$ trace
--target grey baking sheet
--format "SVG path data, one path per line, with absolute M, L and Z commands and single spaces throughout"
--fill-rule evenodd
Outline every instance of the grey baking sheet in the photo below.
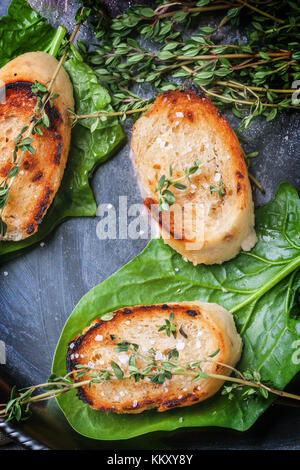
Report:
M 100 241 L 96 235 L 96 228 L 99 218 L 71 219 L 62 225 L 40 245 L 19 258 L 0 266 L 0 337 L 6 344 L 7 362 L 5 366 L 0 366 L 0 394 L 4 394 L 8 384 L 15 383 L 20 386 L 43 382 L 49 375 L 54 350 L 65 321 L 78 301 L 88 290 L 108 277 L 139 253 L 146 245 L 149 240 L 114 240 Z M 56 449 L 141 449 L 145 448 L 234 449 L 300 449 L 300 408 L 291 408 L 278 405 L 272 406 L 251 430 L 243 434 L 220 429 L 202 429 L 182 430 L 170 433 L 156 433 L 127 441 L 112 442 L 94 441 L 79 436 L 69 427 L 55 403 L 36 407 L 32 419 L 14 429 L 6 427 L 7 431 L 17 430 L 15 438 L 23 439 L 27 445 L 37 448 L 44 446 Z M 251 171 L 267 190 L 264 196 L 254 187 L 254 199 L 257 207 L 272 199 L 280 182 L 287 181 L 300 190 L 300 171 L 299 148 L 300 136 L 299 113 L 284 113 L 269 123 L 257 118 L 243 134 L 247 138 L 246 152 L 259 151 L 259 156 L 252 161 Z M 110 203 L 117 207 L 119 196 L 128 196 L 128 204 L 141 202 L 140 196 L 129 155 L 129 147 L 131 127 L 129 121 L 124 127 L 127 138 L 126 144 L 119 153 L 98 169 L 91 183 L 98 203 Z M 30 2 L 45 13 L 55 26 L 62 21 L 71 28 L 72 17 L 62 17 L 64 8 L 57 9 L 54 2 L 40 2 L 33 0 Z M 128 2 L 108 2 L 112 13 L 123 10 Z M 5 14 L 9 0 L 0 0 L 0 15 Z M 226 116 L 236 130 L 239 122 L 227 111 Z M 83 33 L 86 38 L 92 37 L 86 29 Z

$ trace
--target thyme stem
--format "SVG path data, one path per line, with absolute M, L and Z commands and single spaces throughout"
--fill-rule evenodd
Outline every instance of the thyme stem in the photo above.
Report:
M 244 84 L 232 81 L 216 81 L 215 83 L 218 85 L 234 87 L 243 89 L 246 87 L 254 91 L 263 92 L 271 92 L 280 93 L 284 94 L 295 93 L 295 89 L 277 89 L 269 88 L 259 87 L 244 85 Z
M 188 57 L 184 55 L 179 55 L 175 56 L 171 59 L 167 59 L 170 60 L 174 59 L 192 61 L 205 60 L 216 59 L 220 58 L 227 59 L 252 58 L 257 58 L 261 57 L 260 54 L 254 53 L 256 54 L 244 53 L 229 53 L 227 54 L 212 54 L 196 55 L 192 57 Z M 283 58 L 290 57 L 292 53 L 288 52 L 270 52 L 269 51 L 268 56 L 273 57 L 279 57 Z
M 243 0 L 237 0 L 238 2 L 244 6 L 245 6 L 260 14 L 261 15 L 271 19 L 276 22 L 283 24 L 284 24 L 284 20 L 277 18 L 270 14 L 261 10 L 254 6 Z
M 74 114 L 72 119 L 85 119 L 89 118 L 108 117 L 121 116 L 125 114 L 128 115 L 136 113 L 140 113 L 146 111 L 149 107 L 150 105 L 144 107 L 136 109 L 124 111 L 123 113 L 122 111 L 116 112 L 103 112 L 105 111 L 90 114 L 82 115 L 78 115 Z
M 257 101 L 242 100 L 221 95 L 213 92 L 207 89 L 203 86 L 199 86 L 204 92 L 221 100 L 223 100 L 242 104 L 253 105 L 257 104 Z M 262 106 L 265 107 L 269 107 L 276 108 L 280 107 L 280 103 L 278 104 L 269 103 L 261 102 Z M 286 108 L 299 110 L 299 106 L 289 105 L 286 106 Z

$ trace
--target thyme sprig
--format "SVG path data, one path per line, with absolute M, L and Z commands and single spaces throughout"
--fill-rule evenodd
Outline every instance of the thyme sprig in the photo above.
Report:
M 217 193 L 219 198 L 221 199 L 223 195 L 227 194 L 226 193 L 226 190 L 225 190 L 223 181 L 219 181 L 221 182 L 218 182 L 217 187 L 216 187 L 212 185 L 209 186 L 210 194 Z
M 140 353 L 138 345 L 125 340 L 116 344 L 116 352 L 130 352 L 128 371 L 123 370 L 121 366 L 114 361 L 110 360 L 110 368 L 100 368 L 79 364 L 70 372 L 64 376 L 51 375 L 48 382 L 17 390 L 16 386 L 12 388 L 8 402 L 0 405 L 0 419 L 21 421 L 30 418 L 32 404 L 41 402 L 58 397 L 74 389 L 110 381 L 132 380 L 138 382 L 147 378 L 154 384 L 163 385 L 166 380 L 170 380 L 176 375 L 192 377 L 192 384 L 204 379 L 214 378 L 225 382 L 221 393 L 231 399 L 237 391 L 242 391 L 242 397 L 248 400 L 252 397 L 257 396 L 267 399 L 270 394 L 300 401 L 300 396 L 279 390 L 262 382 L 261 374 L 256 370 L 249 369 L 242 373 L 232 366 L 220 362 L 215 359 L 220 350 L 218 350 L 204 358 L 194 362 L 179 362 L 179 351 L 175 348 L 169 351 L 166 360 L 162 354 L 152 348 L 145 355 Z M 215 363 L 235 374 L 231 376 L 216 374 L 202 371 L 205 363 Z M 143 367 L 137 368 L 137 358 L 141 361 Z M 39 389 L 45 389 L 41 394 Z
M 43 136 L 43 129 L 50 128 L 50 121 L 47 112 L 47 106 L 53 107 L 53 102 L 59 95 L 53 92 L 54 85 L 58 75 L 68 54 L 70 48 L 76 36 L 80 26 L 90 14 L 90 10 L 82 6 L 78 11 L 76 15 L 76 25 L 73 32 L 65 45 L 64 50 L 52 77 L 47 84 L 42 84 L 37 81 L 31 86 L 31 90 L 36 96 L 36 105 L 34 109 L 34 113 L 29 117 L 16 139 L 12 155 L 12 166 L 8 172 L 7 176 L 0 182 L 0 236 L 5 237 L 7 230 L 7 225 L 3 218 L 3 214 L 5 207 L 9 201 L 10 191 L 14 182 L 20 171 L 23 160 L 26 153 L 34 154 L 33 140 L 32 136 L 36 134 Z M 55 52 L 58 52 L 59 46 L 62 42 L 66 33 L 66 29 L 60 26 L 52 43 L 55 44 Z
M 167 178 L 164 174 L 159 178 L 155 191 L 158 196 L 159 210 L 164 211 L 169 210 L 170 206 L 174 204 L 176 200 L 174 193 L 169 189 L 173 187 L 179 190 L 185 190 L 188 186 L 180 182 L 185 180 L 189 183 L 191 183 L 190 177 L 204 165 L 215 159 L 213 158 L 205 162 L 201 162 L 199 159 L 195 160 L 192 166 L 188 168 L 185 168 L 184 173 L 182 176 L 175 178 L 173 176 L 173 168 L 171 164 L 169 167 L 169 177 Z
M 174 323 L 173 324 L 174 318 L 174 313 L 175 312 L 171 311 L 168 319 L 165 319 L 165 324 L 161 326 L 158 330 L 158 332 L 163 331 L 165 331 L 168 337 L 169 336 L 170 338 L 171 333 L 176 339 L 176 327 Z

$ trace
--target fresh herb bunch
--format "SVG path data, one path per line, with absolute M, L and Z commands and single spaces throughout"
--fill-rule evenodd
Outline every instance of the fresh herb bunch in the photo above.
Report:
M 256 396 L 268 398 L 269 393 L 282 397 L 300 400 L 299 396 L 275 389 L 268 385 L 262 383 L 260 373 L 254 370 L 248 370 L 242 373 L 233 367 L 219 362 L 214 359 L 220 351 L 218 350 L 198 361 L 190 363 L 179 362 L 179 351 L 175 348 L 169 351 L 166 359 L 157 359 L 163 355 L 151 347 L 146 355 L 139 353 L 139 345 L 124 340 L 116 344 L 116 352 L 126 352 L 130 353 L 127 373 L 112 359 L 108 369 L 97 368 L 78 364 L 75 369 L 64 376 L 51 375 L 47 383 L 41 384 L 18 390 L 13 386 L 8 403 L 0 404 L 0 417 L 8 421 L 14 420 L 21 421 L 30 417 L 30 406 L 35 402 L 40 402 L 55 398 L 72 390 L 88 385 L 110 381 L 117 381 L 131 379 L 137 382 L 148 377 L 151 383 L 162 385 L 166 381 L 177 375 L 193 377 L 192 382 L 197 382 L 201 379 L 215 378 L 226 382 L 222 390 L 222 395 L 227 395 L 229 399 L 233 398 L 236 391 L 241 389 L 245 399 Z M 204 363 L 215 363 L 233 372 L 235 376 L 229 376 L 202 372 Z M 137 359 L 144 365 L 141 369 L 137 368 Z M 41 389 L 45 389 L 43 393 L 35 393 Z
M 209 95 L 219 107 L 231 106 L 233 113 L 242 120 L 241 127 L 246 128 L 255 116 L 263 115 L 268 121 L 274 119 L 278 111 L 289 108 L 299 108 L 292 100 L 292 95 L 295 90 L 292 86 L 293 82 L 300 78 L 300 5 L 291 1 L 268 0 L 261 2 L 237 0 L 227 1 L 214 1 L 204 0 L 196 2 L 160 2 L 156 8 L 137 6 L 131 7 L 127 12 L 109 21 L 103 21 L 103 15 L 97 5 L 91 11 L 97 38 L 102 40 L 92 52 L 82 41 L 79 46 L 100 80 L 107 86 L 112 96 L 113 105 L 117 111 L 124 113 L 124 120 L 127 111 L 145 107 L 145 99 L 132 94 L 132 87 L 139 83 L 149 83 L 153 88 L 153 93 L 176 89 L 192 84 Z M 201 14 L 225 11 L 222 21 L 215 26 L 204 26 L 188 39 L 184 39 L 183 31 Z M 217 35 L 224 26 L 231 24 L 244 28 L 247 35 L 247 43 L 235 41 L 229 45 L 220 42 Z M 142 47 L 139 42 L 143 38 L 148 39 L 149 47 Z M 153 52 L 159 48 L 159 53 Z

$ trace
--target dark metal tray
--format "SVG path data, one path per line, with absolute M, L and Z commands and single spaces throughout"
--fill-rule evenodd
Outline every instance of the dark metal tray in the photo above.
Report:
M 88 290 L 108 277 L 139 253 L 147 244 L 147 240 L 123 240 L 101 241 L 96 236 L 97 217 L 68 220 L 45 240 L 45 246 L 38 246 L 23 256 L 0 267 L 0 337 L 6 344 L 7 364 L 0 367 L 0 395 L 6 396 L 9 384 L 24 386 L 45 381 L 49 374 L 54 350 L 65 321 L 79 300 Z M 55 403 L 51 401 L 48 405 L 35 407 L 32 419 L 18 426 L 10 426 L 0 423 L 0 429 L 7 431 L 16 439 L 33 448 L 49 447 L 53 449 L 257 449 L 300 449 L 300 408 L 291 408 L 277 404 L 272 406 L 248 432 L 242 433 L 219 429 L 187 429 L 169 433 L 156 433 L 125 441 L 94 441 L 80 436 L 71 429 Z M 246 152 L 259 151 L 259 156 L 252 163 L 251 171 L 265 187 L 265 196 L 254 188 L 254 198 L 256 206 L 264 204 L 272 198 L 280 182 L 287 181 L 300 190 L 300 172 L 299 149 L 300 136 L 299 113 L 281 114 L 273 121 L 269 123 L 259 119 L 254 121 L 244 134 L 249 142 L 245 145 Z M 120 194 L 128 197 L 128 204 L 140 202 L 140 196 L 129 155 L 130 125 L 126 124 L 127 143 L 117 155 L 99 168 L 94 177 L 92 185 L 98 203 L 110 203 L 117 207 Z M 10 0 L 1 0 L 0 15 L 5 14 Z M 118 9 L 124 8 L 128 2 L 108 2 Z M 230 113 L 226 113 L 233 127 L 237 128 L 238 122 Z M 295 382 L 290 386 L 291 390 L 297 388 Z M 56 24 L 59 19 L 56 14 L 53 18 Z M 52 6 L 57 2 L 53 1 L 47 4 Z

